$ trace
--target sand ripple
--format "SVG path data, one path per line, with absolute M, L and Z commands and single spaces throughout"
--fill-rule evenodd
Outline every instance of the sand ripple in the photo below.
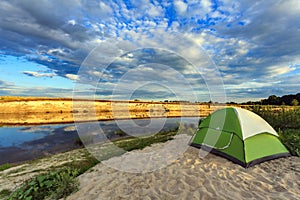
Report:
M 192 147 L 187 147 L 187 150 L 170 164 L 167 166 L 154 171 L 143 173 L 130 173 L 111 168 L 107 164 L 101 163 L 88 172 L 79 177 L 80 185 L 80 190 L 68 198 L 69 200 L 76 199 L 150 199 L 227 199 L 300 199 L 300 158 L 296 157 L 283 158 L 274 160 L 257 165 L 248 169 L 245 169 L 221 157 L 210 154 L 203 158 L 198 157 L 199 150 Z M 151 152 L 151 148 L 163 148 L 168 144 L 157 144 L 152 147 L 142 150 L 129 152 L 122 156 L 111 159 L 107 162 L 120 164 L 128 158 L 134 158 L 133 154 L 144 152 Z M 189 136 L 180 136 L 177 140 L 186 145 Z M 140 167 L 144 165 L 149 168 L 143 160 L 137 159 L 135 165 Z

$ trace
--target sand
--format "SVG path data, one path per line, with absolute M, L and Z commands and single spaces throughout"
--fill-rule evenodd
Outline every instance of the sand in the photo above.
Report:
M 59 168 L 65 164 L 83 160 L 87 159 L 86 158 L 88 153 L 86 149 L 76 149 L 70 151 L 49 156 L 35 160 L 31 161 L 12 167 L 0 172 L 0 190 L 9 190 L 13 191 L 22 185 L 25 181 L 38 175 L 39 174 L 47 172 L 51 169 L 58 167 Z
M 51 124 L 81 122 L 120 119 L 136 119 L 162 117 L 204 117 L 218 109 L 226 107 L 226 105 L 211 105 L 198 103 L 178 102 L 161 102 L 139 101 L 119 101 L 97 100 L 93 101 L 89 100 L 74 100 L 70 98 L 58 98 L 36 97 L 20 97 L 16 98 L 12 97 L 0 97 L 0 125 L 10 126 L 13 125 L 28 125 Z
M 135 150 L 102 162 L 82 175 L 78 177 L 80 184 L 80 190 L 67 198 L 68 200 L 93 199 L 203 199 L 300 199 L 300 157 L 294 157 L 282 158 L 259 164 L 247 169 L 233 163 L 224 158 L 210 154 L 203 157 L 199 156 L 199 149 L 186 145 L 191 136 L 183 135 L 178 135 L 175 140 L 160 144 L 155 144 L 142 150 Z M 162 152 L 166 159 L 161 159 Z M 175 144 L 179 148 L 173 148 Z

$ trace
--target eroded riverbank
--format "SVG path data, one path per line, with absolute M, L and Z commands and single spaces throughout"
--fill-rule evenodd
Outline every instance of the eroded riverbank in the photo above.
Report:
M 53 98 L 8 98 L 0 100 L 0 125 L 4 126 L 19 125 L 59 124 L 77 122 L 98 121 L 102 121 L 120 119 L 132 119 L 155 118 L 160 118 L 164 117 L 168 118 L 181 117 L 204 117 L 212 112 L 226 106 L 224 105 L 219 106 L 199 103 L 177 102 L 163 102 L 129 101 L 88 100 L 80 100 Z

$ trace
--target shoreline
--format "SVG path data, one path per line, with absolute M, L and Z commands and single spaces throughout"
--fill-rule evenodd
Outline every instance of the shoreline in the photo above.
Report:
M 191 102 L 165 102 L 143 101 L 130 101 L 120 100 L 121 101 L 79 99 L 74 100 L 71 98 L 59 98 L 37 97 L 0 97 L 0 126 L 17 126 L 32 125 L 55 124 L 63 124 L 96 121 L 104 121 L 128 119 L 166 118 L 185 117 L 205 117 L 216 110 L 227 107 L 239 107 L 251 110 L 254 105 L 224 104 L 193 103 Z M 275 111 L 283 108 L 280 106 L 271 106 L 271 109 Z M 296 107 L 285 107 L 288 109 L 293 109 Z M 263 106 L 268 108 L 270 106 Z
M 125 153 L 132 150 L 132 146 L 134 150 L 135 149 L 143 148 L 150 145 L 157 143 L 162 143 L 167 141 L 171 139 L 177 132 L 171 131 L 164 133 L 165 132 L 160 133 L 156 136 L 147 136 L 138 138 L 132 137 L 116 138 L 109 143 L 99 143 L 92 145 L 87 148 L 86 147 L 75 149 L 60 153 L 46 156 L 23 162 L 11 164 L 7 169 L 0 171 L 0 192 L 3 190 L 8 190 L 12 191 L 19 187 L 23 183 L 27 180 L 36 176 L 40 174 L 48 172 L 54 169 L 58 169 L 67 166 L 72 166 L 81 163 L 85 164 L 90 162 L 95 164 L 91 165 L 93 166 L 96 164 L 95 161 L 98 159 L 97 163 L 121 154 Z M 111 145 L 117 145 L 119 148 L 111 148 Z M 143 140 L 145 143 L 138 144 Z M 124 151 L 120 152 L 120 148 L 126 151 Z M 96 152 L 97 156 L 97 159 L 94 156 Z M 129 148 L 128 144 L 132 144 Z M 146 142 L 144 141 L 149 141 L 150 138 L 150 142 Z M 90 153 L 93 152 L 93 155 Z
M 8 190 L 12 191 L 19 187 L 23 183 L 27 180 L 34 177 L 39 174 L 47 172 L 53 168 L 60 167 L 68 163 L 77 162 L 85 159 L 89 156 L 88 151 L 84 148 L 78 148 L 80 149 L 75 149 L 48 156 L 46 156 L 23 162 L 14 163 L 8 168 L 0 172 L 0 190 Z
M 45 157 L 80 148 L 84 148 L 84 143 L 81 138 L 77 131 L 74 123 L 65 125 L 61 124 L 51 130 L 51 133 L 39 139 L 34 140 L 25 142 L 17 146 L 0 147 L 0 152 L 0 166 L 6 164 L 14 165 L 14 164 L 18 163 L 18 164 Z M 125 132 L 119 133 L 120 129 L 114 123 L 107 126 L 108 131 L 104 139 L 103 137 L 103 142 L 107 141 L 114 142 L 121 140 L 132 139 L 136 137 L 126 134 Z M 177 129 L 177 125 L 171 123 L 161 130 L 158 134 L 163 133 L 167 133 L 171 132 L 175 129 Z M 24 126 L 14 126 L 23 129 Z M 47 123 L 46 127 L 53 126 L 48 124 Z M 144 136 L 140 135 L 137 135 L 138 138 Z M 8 126 L 2 128 L 12 128 Z M 28 128 L 35 127 L 30 125 Z M 4 155 L 12 155 L 8 157 Z
M 175 135 L 173 140 L 168 141 L 165 143 L 155 143 L 140 150 L 129 151 L 121 155 L 116 152 L 103 151 L 102 147 L 95 147 L 95 151 L 99 154 L 99 149 L 103 159 L 100 163 L 89 169 L 77 178 L 80 184 L 79 190 L 66 198 L 69 200 L 76 199 L 102 199 L 113 198 L 118 199 L 125 198 L 138 199 L 142 195 L 146 195 L 148 199 L 158 198 L 171 199 L 178 198 L 182 199 L 203 198 L 249 199 L 249 198 L 262 199 L 267 197 L 283 199 L 287 198 L 296 200 L 300 193 L 300 157 L 293 156 L 286 158 L 280 158 L 265 162 L 246 169 L 222 157 L 212 154 L 208 154 L 204 158 L 199 156 L 199 149 L 187 145 L 191 135 L 183 134 Z M 39 174 L 58 168 L 69 163 L 75 163 L 83 161 L 91 156 L 86 148 L 69 151 L 27 162 L 10 168 L 0 172 L 0 191 L 5 189 L 12 190 L 16 188 L 25 181 Z M 167 155 L 178 151 L 182 147 L 187 149 L 176 158 Z M 168 163 L 162 167 L 157 168 L 157 163 L 150 163 L 154 161 L 168 161 Z M 129 142 L 131 138 L 118 141 L 116 142 Z M 161 150 L 168 154 L 164 155 L 160 153 Z M 108 145 L 106 149 L 110 149 Z M 130 162 L 134 162 L 133 166 Z
M 176 116 L 162 117 L 160 116 L 156 117 L 132 118 L 123 118 L 107 119 L 91 120 L 93 121 L 87 120 L 73 121 L 51 122 L 41 121 L 43 122 L 36 122 L 28 123 L 24 122 L 16 123 L 17 122 L 0 123 L 0 128 L 3 127 L 13 127 L 32 126 L 37 126 L 56 125 L 64 125 L 78 123 L 100 122 L 110 121 L 121 120 L 135 120 L 142 119 L 140 120 L 147 119 L 153 119 L 178 118 L 187 118 L 200 117 L 198 116 L 190 115 L 192 116 Z M 0 121 L 1 119 L 1 112 L 0 114 Z M 203 117 L 202 115 L 201 117 Z
M 9 97 L 0 100 L 0 126 L 19 125 L 30 125 L 53 124 L 58 124 L 93 121 L 107 121 L 117 119 L 142 119 L 153 118 L 192 117 L 204 117 L 216 110 L 227 106 L 225 105 L 214 105 L 199 103 L 177 102 L 127 101 L 91 100 L 82 100 L 80 99 L 74 100 L 70 98 L 61 98 L 15 97 L 17 98 Z

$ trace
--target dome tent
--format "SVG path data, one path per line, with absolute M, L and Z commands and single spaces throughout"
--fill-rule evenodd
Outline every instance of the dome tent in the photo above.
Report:
M 198 129 L 192 138 L 190 145 L 222 156 L 246 168 L 254 165 L 258 163 L 277 158 L 289 156 L 289 152 L 279 139 L 276 132 L 264 119 L 252 112 L 241 108 L 224 108 L 214 112 L 203 120 L 199 125 Z

